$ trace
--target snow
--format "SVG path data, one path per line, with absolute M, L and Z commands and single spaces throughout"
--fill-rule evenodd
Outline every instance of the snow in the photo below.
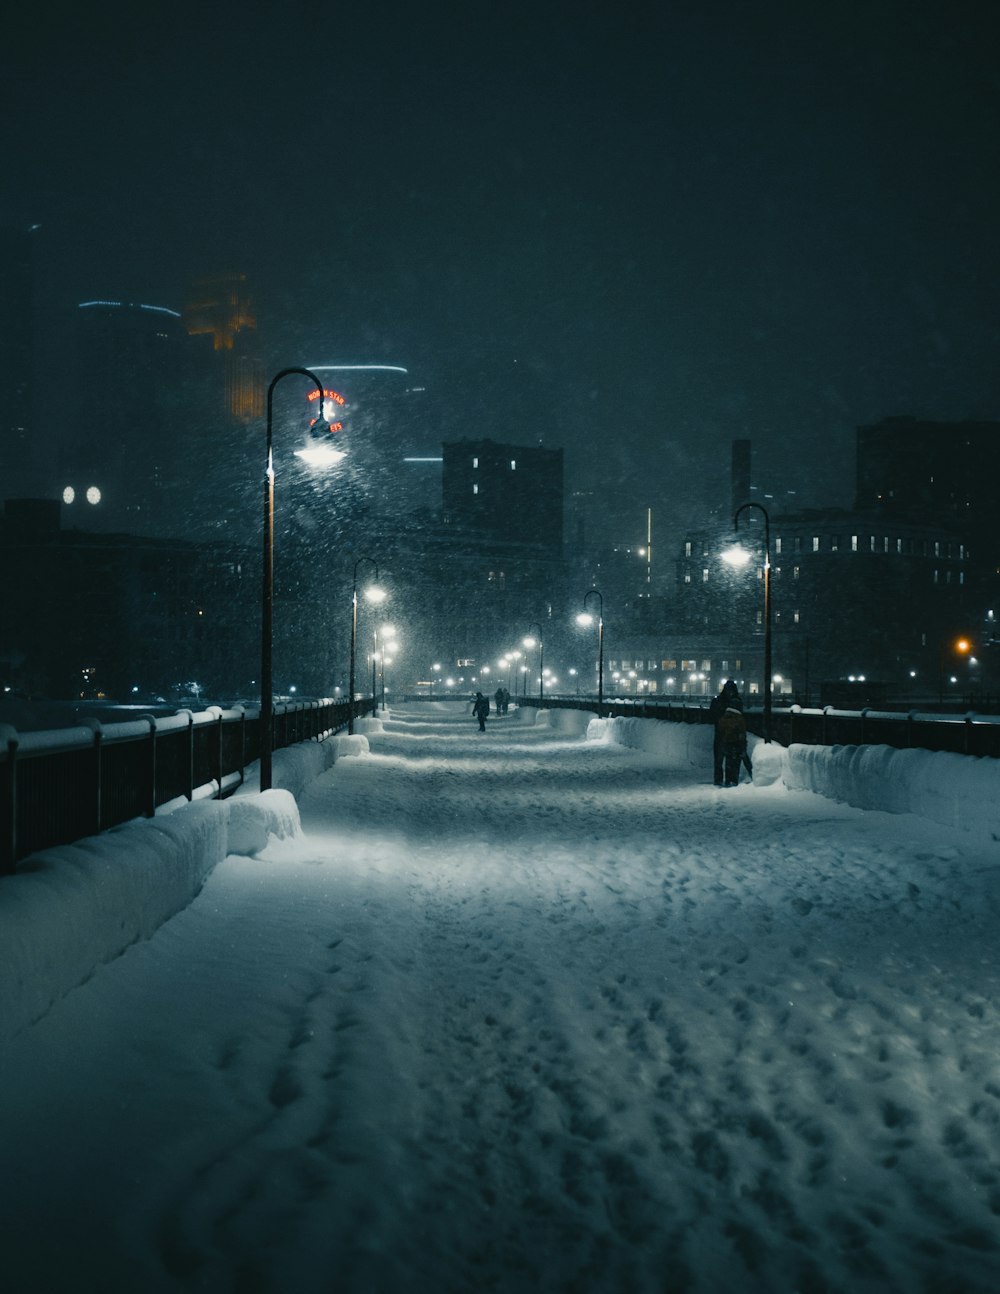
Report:
M 103 951 L 87 981 L 33 1006 L 4 1040 L 0 1125 L 5 1165 L 0 1212 L 6 1288 L 20 1290 L 394 1291 L 398 1290 L 993 1291 L 1000 1287 L 1000 1024 L 995 932 L 1000 896 L 995 763 L 912 751 L 754 747 L 755 783 L 714 788 L 708 728 L 525 709 L 478 730 L 463 706 L 433 703 L 396 710 L 339 744 L 309 743 L 274 758 L 281 790 L 199 805 L 43 856 L 41 870 L 0 883 L 4 1019 L 41 964 L 10 974 L 7 937 L 14 929 L 58 964 L 66 928 Z M 161 867 L 174 897 L 139 921 L 134 888 L 153 890 Z M 109 954 L 108 931 L 119 905 L 130 922 Z M 143 880 L 129 879 L 124 840 Z

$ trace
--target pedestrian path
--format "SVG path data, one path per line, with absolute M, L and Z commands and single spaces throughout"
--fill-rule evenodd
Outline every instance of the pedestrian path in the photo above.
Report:
M 715 789 L 709 769 L 678 772 L 614 743 L 509 715 L 479 726 L 463 704 L 431 703 L 393 710 L 363 756 L 341 759 L 301 795 L 302 837 L 220 865 L 191 906 L 59 1004 L 5 1056 L 0 1131 L 5 1150 L 0 1232 L 7 1263 L 25 1290 L 481 1291 L 962 1290 L 977 1294 L 999 1289 L 1000 997 L 994 939 L 1000 899 L 996 859 L 919 820 L 854 810 L 777 786 Z

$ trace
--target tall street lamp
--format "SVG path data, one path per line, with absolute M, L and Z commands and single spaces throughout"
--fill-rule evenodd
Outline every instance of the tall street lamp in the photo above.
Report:
M 588 600 L 592 597 L 597 597 L 599 605 L 598 620 L 598 644 L 599 648 L 598 671 L 598 717 L 603 717 L 603 595 L 596 589 L 592 588 L 585 595 L 583 601 L 584 610 L 577 617 L 577 623 L 585 626 L 593 624 L 594 620 L 593 615 L 587 611 Z
M 945 680 L 948 667 L 953 661 L 964 657 L 968 658 L 971 651 L 972 645 L 968 637 L 962 635 L 953 640 L 946 640 L 942 645 L 939 657 L 939 706 L 943 707 L 945 694 Z
M 734 518 L 734 531 L 738 533 L 740 515 L 749 509 L 757 509 L 762 514 L 764 522 L 763 608 L 764 630 L 764 679 L 763 714 L 764 742 L 769 743 L 771 739 L 772 721 L 772 659 L 770 581 L 770 541 L 769 514 L 762 504 L 749 502 L 737 508 Z M 750 555 L 736 544 L 722 556 L 731 565 L 738 566 L 745 565 Z
M 273 418 L 273 393 L 278 382 L 287 376 L 294 374 L 306 376 L 318 388 L 321 409 L 323 404 L 323 387 L 319 378 L 307 368 L 291 367 L 279 371 L 270 383 L 267 394 L 266 419 L 266 464 L 264 488 L 263 561 L 262 588 L 260 702 L 260 790 L 271 790 L 273 763 L 273 706 L 272 683 L 273 653 L 273 611 L 274 481 L 272 424 Z M 345 455 L 328 443 L 321 442 L 309 449 L 296 451 L 297 455 L 314 465 L 335 463 Z
M 383 640 L 380 661 L 381 707 L 382 711 L 386 711 L 386 696 L 385 667 L 393 663 L 393 658 L 398 650 L 398 644 L 396 640 L 396 629 L 391 625 L 382 625 L 381 631 Z
M 376 583 L 365 591 L 366 599 L 372 602 L 381 602 L 385 596 L 385 591 L 378 587 L 378 567 L 374 559 L 363 555 L 354 563 L 352 595 L 352 619 L 349 684 L 350 709 L 348 723 L 348 733 L 353 734 L 354 726 L 355 674 L 358 607 L 357 575 L 359 566 L 364 562 L 374 565 Z M 374 655 L 373 657 L 373 699 L 374 695 Z
M 533 629 L 537 631 L 537 639 L 529 635 L 523 639 L 524 646 L 530 649 L 537 645 L 539 649 L 539 701 L 543 701 L 543 652 L 544 648 L 540 623 L 535 622 L 529 625 L 529 631 Z

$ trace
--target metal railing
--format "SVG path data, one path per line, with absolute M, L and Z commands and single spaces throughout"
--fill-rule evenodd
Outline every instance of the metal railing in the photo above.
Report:
M 141 816 L 151 817 L 159 807 L 175 800 L 227 796 L 243 783 L 246 768 L 258 758 L 260 746 L 259 713 L 242 709 L 224 710 L 214 707 L 202 712 L 181 711 L 170 717 L 143 716 L 130 722 L 105 724 L 90 719 L 73 728 L 21 734 L 8 725 L 0 725 L 0 874 L 12 874 L 19 860 L 42 849 L 73 842 Z M 351 717 L 375 712 L 373 698 L 353 702 L 324 700 L 275 705 L 272 717 L 273 750 L 308 740 L 321 740 L 347 727 Z
M 794 706 L 772 710 L 771 736 L 777 744 L 850 745 L 882 744 L 901 749 L 913 748 L 1000 759 L 1000 715 L 974 713 L 950 714 L 864 710 L 848 711 L 828 707 L 813 709 Z M 604 717 L 638 717 L 685 723 L 710 723 L 708 698 L 703 702 L 686 702 L 641 698 L 605 698 L 603 704 Z M 567 708 L 597 712 L 597 698 L 546 697 L 543 708 Z M 748 731 L 763 738 L 763 709 L 746 705 L 744 712 Z M 538 699 L 522 698 L 518 704 L 538 707 Z

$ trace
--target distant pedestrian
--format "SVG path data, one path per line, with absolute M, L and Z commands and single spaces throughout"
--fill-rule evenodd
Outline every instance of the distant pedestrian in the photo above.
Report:
M 489 700 L 483 695 L 481 691 L 477 691 L 475 699 L 473 703 L 473 713 L 479 721 L 479 731 L 485 732 L 485 723 L 489 713 Z
M 504 689 L 502 685 L 498 685 L 494 697 L 496 713 L 499 715 L 503 713 Z
M 709 716 L 715 727 L 713 742 L 713 761 L 714 783 L 718 786 L 724 785 L 724 765 L 723 742 L 720 734 L 719 723 L 728 709 L 733 708 L 740 712 L 744 709 L 736 682 L 729 678 L 723 685 L 719 693 L 712 701 L 709 710 Z
M 505 687 L 500 690 L 502 690 L 502 713 L 505 717 L 507 715 L 510 701 L 510 693 Z

